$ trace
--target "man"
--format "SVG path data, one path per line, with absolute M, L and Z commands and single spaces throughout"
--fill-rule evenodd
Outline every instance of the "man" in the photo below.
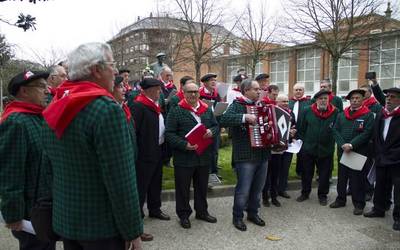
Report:
M 34 235 L 22 231 L 22 220 L 30 220 L 31 210 L 34 204 L 38 198 L 44 197 L 50 195 L 50 190 L 45 187 L 46 182 L 41 178 L 37 178 L 45 171 L 43 162 L 43 157 L 44 153 L 41 141 L 43 118 L 41 114 L 46 105 L 48 91 L 46 81 L 49 74 L 44 72 L 32 71 L 27 71 L 14 76 L 11 80 L 8 86 L 8 92 L 17 99 L 8 104 L 0 120 L 0 209 L 5 222 L 6 226 L 19 241 L 20 249 L 25 250 L 46 250 L 55 249 L 55 242 L 42 242 Z M 36 187 L 41 193 L 35 194 Z
M 48 102 L 50 103 L 56 92 L 56 88 L 63 82 L 66 80 L 67 80 L 67 73 L 64 67 L 59 65 L 57 65 L 50 68 L 50 74 L 47 80 L 49 92 L 50 92 L 48 96 Z
M 242 94 L 240 88 L 241 82 L 245 79 L 247 79 L 247 76 L 242 74 L 236 75 L 233 79 L 234 84 L 233 84 L 232 88 L 228 90 L 227 97 L 227 101 L 229 105 L 237 98 L 240 97 L 242 97 Z
M 269 89 L 270 84 L 269 81 L 269 75 L 264 73 L 260 73 L 255 79 L 259 84 L 261 89 L 260 99 L 261 99 L 265 98 L 268 94 L 270 90 Z
M 179 102 L 178 106 L 169 112 L 167 119 L 165 136 L 167 141 L 172 147 L 175 175 L 176 212 L 180 220 L 180 225 L 186 229 L 191 227 L 189 217 L 192 212 L 189 202 L 190 198 L 190 184 L 193 179 L 194 197 L 194 208 L 196 211 L 196 219 L 202 220 L 211 223 L 216 223 L 217 219 L 208 213 L 207 195 L 208 175 L 209 164 L 212 160 L 212 147 L 210 146 L 200 155 L 196 154 L 197 144 L 193 145 L 188 142 L 185 137 L 196 125 L 200 123 L 204 125 L 207 130 L 203 137 L 216 139 L 218 126 L 211 110 L 207 105 L 199 99 L 199 87 L 194 83 L 188 83 L 183 88 L 185 98 Z
M 163 83 L 162 88 L 162 93 L 164 97 L 164 98 L 168 98 L 170 93 L 174 90 L 176 90 L 177 89 L 173 82 L 173 76 L 172 71 L 168 66 L 164 66 L 161 70 L 158 79 Z
M 268 90 L 265 96 L 261 99 L 265 104 L 269 104 L 276 105 L 276 99 L 279 94 L 279 87 L 276 85 L 269 85 Z
M 235 227 L 241 231 L 246 231 L 247 227 L 243 220 L 244 215 L 242 211 L 247 210 L 247 219 L 259 226 L 265 226 L 265 222 L 259 217 L 258 212 L 260 204 L 261 193 L 266 179 L 267 171 L 269 150 L 265 148 L 252 148 L 248 132 L 248 124 L 255 124 L 257 117 L 252 114 L 247 114 L 246 105 L 254 105 L 259 99 L 261 89 L 257 82 L 251 79 L 247 79 L 242 82 L 241 89 L 243 97 L 236 100 L 231 104 L 221 118 L 221 126 L 232 128 L 232 158 L 233 166 L 237 176 L 237 183 L 235 189 L 233 212 L 233 223 Z
M 329 79 L 325 79 L 320 82 L 320 90 L 325 90 L 331 92 L 331 93 L 329 96 L 329 102 L 333 104 L 338 110 L 340 112 L 344 111 L 343 110 L 343 103 L 341 98 L 337 96 L 333 95 L 332 89 L 332 85 Z M 312 100 L 312 102 L 315 102 L 315 100 Z
M 156 55 L 157 61 L 152 63 L 150 66 L 150 68 L 153 72 L 155 77 L 158 77 L 164 67 L 168 66 L 165 62 L 166 58 L 166 54 L 162 52 L 161 52 Z
M 364 100 L 363 101 L 363 105 L 367 107 L 370 111 L 377 115 L 378 114 L 382 111 L 382 107 L 377 100 L 372 94 L 372 90 L 370 85 L 369 84 L 365 84 L 360 87 L 361 90 L 362 88 L 365 92 Z
M 168 105 L 168 111 L 172 109 L 177 106 L 179 102 L 183 99 L 184 99 L 184 95 L 183 88 L 187 83 L 195 83 L 193 77 L 189 76 L 185 76 L 180 79 L 180 90 L 172 97 L 171 98 L 167 105 Z
M 394 230 L 400 231 L 400 148 L 399 144 L 400 140 L 399 126 L 400 128 L 400 88 L 395 87 L 383 90 L 386 95 L 386 102 L 385 107 L 382 112 L 377 114 L 374 126 L 373 143 L 376 168 L 376 182 L 373 201 L 374 205 L 371 210 L 363 215 L 366 217 L 384 217 L 387 204 L 387 194 L 390 189 L 390 193 L 394 185 L 394 201 L 393 218 L 394 222 L 393 227 Z M 371 85 L 375 96 L 379 96 L 381 91 L 379 86 L 376 81 Z M 387 187 L 388 183 L 390 184 L 390 188 Z
M 126 93 L 125 92 L 126 99 L 130 99 L 133 93 L 133 89 L 129 82 L 129 78 L 130 70 L 126 69 L 120 69 L 119 72 L 119 76 L 123 78 L 123 79 L 122 83 Z
M 153 78 L 144 78 L 140 84 L 142 92 L 130 106 L 136 126 L 136 132 L 138 147 L 138 157 L 136 161 L 136 165 L 137 181 L 141 212 L 144 218 L 143 206 L 146 199 L 149 212 L 149 217 L 156 218 L 163 220 L 170 220 L 169 216 L 161 211 L 161 197 L 162 175 L 162 146 L 164 143 L 164 136 L 165 130 L 164 119 L 158 102 L 161 91 L 161 82 Z
M 294 115 L 297 128 L 300 129 L 301 127 L 303 114 L 306 108 L 310 106 L 310 99 L 305 96 L 304 93 L 304 85 L 300 83 L 296 83 L 293 87 L 293 96 L 290 100 L 289 103 L 289 107 L 292 111 Z M 302 153 L 301 151 L 297 153 L 296 170 L 297 176 L 301 176 L 302 171 L 303 167 L 302 165 L 304 161 L 303 161 L 302 157 Z
M 367 107 L 363 106 L 362 103 L 365 91 L 360 89 L 356 89 L 349 92 L 349 93 L 346 97 L 350 102 L 350 106 L 346 108 L 343 112 L 338 115 L 333 129 L 334 138 L 337 144 L 338 150 L 338 159 L 339 161 L 343 153 L 343 152 L 348 153 L 352 151 L 363 155 L 367 155 L 368 149 L 368 142 L 371 136 L 374 117 Z M 366 167 L 359 171 L 352 169 L 344 165 L 339 163 L 337 190 L 338 195 L 335 202 L 329 205 L 332 208 L 344 207 L 346 203 L 346 189 L 348 181 L 351 188 L 352 201 L 354 206 L 353 215 L 361 215 L 365 206 L 365 185 Z
M 43 113 L 47 124 L 44 130 L 44 146 L 51 163 L 53 172 L 53 230 L 62 237 L 65 250 L 74 249 L 125 249 L 125 242 L 132 244 L 134 248 L 141 248 L 140 236 L 144 233 L 136 185 L 134 142 L 132 132 L 129 127 L 131 116 L 129 111 L 121 108 L 119 103 L 112 96 L 114 77 L 116 71 L 115 64 L 110 46 L 102 43 L 88 43 L 80 46 L 68 55 L 69 69 L 69 80 L 60 85 L 52 103 Z
M 311 186 L 316 164 L 319 173 L 318 192 L 318 197 L 320 205 L 325 206 L 327 205 L 327 195 L 329 191 L 329 183 L 330 169 L 333 161 L 333 157 L 335 142 L 333 136 L 332 129 L 337 117 L 338 111 L 329 101 L 329 96 L 330 92 L 325 90 L 321 90 L 314 95 L 315 102 L 303 112 L 301 127 L 299 130 L 299 138 L 303 140 L 302 150 L 303 152 L 302 159 L 303 163 L 303 167 L 301 175 L 302 179 L 302 189 L 301 194 L 297 199 L 298 202 L 302 202 L 308 199 L 311 192 Z

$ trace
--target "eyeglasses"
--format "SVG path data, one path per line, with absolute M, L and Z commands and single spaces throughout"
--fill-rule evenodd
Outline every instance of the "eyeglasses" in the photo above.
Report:
M 107 61 L 101 61 L 98 63 L 105 65 L 110 65 L 115 71 L 116 69 L 116 62 L 114 61 L 109 61 L 111 62 Z
M 195 91 L 185 91 L 185 94 L 197 94 L 200 92 L 197 90 L 193 90 Z

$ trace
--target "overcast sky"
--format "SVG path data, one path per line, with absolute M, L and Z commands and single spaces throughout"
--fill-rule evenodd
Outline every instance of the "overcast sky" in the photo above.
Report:
M 5 35 L 8 42 L 15 45 L 14 50 L 18 58 L 27 59 L 33 59 L 33 50 L 42 55 L 49 56 L 51 50 L 64 53 L 64 54 L 83 43 L 97 41 L 104 42 L 109 40 L 122 28 L 137 21 L 137 16 L 148 17 L 150 12 L 157 13 L 157 10 L 172 12 L 176 12 L 169 0 L 114 0 L 110 1 L 88 0 L 52 0 L 43 2 L 38 0 L 36 4 L 30 3 L 27 1 L 8 1 L 0 3 L 0 17 L 14 23 L 19 13 L 30 14 L 38 19 L 35 32 L 30 30 L 25 32 L 21 29 L 0 22 L 0 33 Z M 234 11 L 238 11 L 245 6 L 246 0 L 221 0 L 222 4 Z M 276 12 L 280 7 L 279 0 L 268 0 L 268 6 L 270 11 Z M 261 0 L 251 0 L 254 4 L 258 4 Z

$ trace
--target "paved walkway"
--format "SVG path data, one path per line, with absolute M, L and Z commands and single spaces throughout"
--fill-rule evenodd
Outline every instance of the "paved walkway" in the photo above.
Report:
M 175 212 L 175 203 L 172 201 L 163 203 L 163 210 L 173 217 L 171 221 L 161 221 L 145 217 L 145 231 L 153 234 L 155 238 L 152 242 L 143 243 L 144 249 L 183 250 L 218 249 L 319 249 L 400 249 L 400 232 L 396 232 L 391 229 L 393 221 L 391 217 L 369 219 L 362 216 L 353 216 L 352 207 L 350 199 L 346 208 L 333 209 L 319 206 L 314 189 L 310 200 L 300 203 L 296 202 L 294 198 L 298 195 L 300 191 L 290 191 L 291 199 L 280 198 L 282 204 L 281 208 L 272 207 L 268 208 L 262 207 L 260 213 L 267 223 L 266 227 L 259 227 L 246 221 L 249 230 L 241 232 L 234 228 L 231 221 L 231 210 L 233 197 L 226 197 L 209 199 L 209 213 L 218 217 L 218 223 L 212 224 L 194 219 L 194 213 L 191 217 L 192 229 L 186 230 L 180 227 Z M 17 243 L 2 226 L 0 232 L 0 250 L 17 249 Z M 264 238 L 270 234 L 284 238 L 280 241 L 270 241 Z M 328 200 L 333 201 L 336 193 L 333 189 Z M 366 209 L 370 209 L 372 204 L 368 203 Z

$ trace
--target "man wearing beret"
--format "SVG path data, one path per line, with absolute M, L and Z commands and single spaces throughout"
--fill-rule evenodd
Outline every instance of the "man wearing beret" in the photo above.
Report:
M 268 94 L 270 91 L 269 87 L 270 85 L 269 79 L 269 75 L 265 73 L 261 73 L 254 79 L 258 82 L 261 89 L 260 99 L 264 99 Z
M 333 161 L 333 156 L 335 143 L 332 131 L 338 112 L 336 108 L 329 102 L 329 96 L 330 92 L 325 90 L 321 90 L 314 95 L 315 103 L 305 109 L 303 113 L 301 127 L 299 130 L 299 138 L 303 140 L 302 150 L 303 170 L 301 174 L 302 180 L 302 188 L 301 195 L 297 199 L 298 202 L 302 202 L 308 199 L 310 194 L 312 181 L 316 166 L 319 173 L 318 197 L 320 205 L 325 206 L 327 205 L 327 195 L 329 191 L 329 182 L 330 168 Z
M 232 89 L 229 89 L 227 95 L 227 101 L 229 105 L 237 98 L 240 97 L 242 97 L 242 94 L 240 88 L 241 82 L 245 79 L 247 79 L 247 76 L 243 74 L 239 74 L 233 78 L 234 86 L 233 85 Z
M 364 214 L 365 217 L 384 217 L 387 204 L 387 193 L 394 185 L 394 201 L 393 218 L 394 222 L 393 227 L 394 230 L 400 231 L 400 134 L 399 130 L 400 124 L 400 88 L 396 87 L 383 90 L 386 95 L 385 105 L 381 112 L 376 115 L 373 138 L 374 153 L 376 168 L 376 182 L 373 202 L 374 206 L 370 211 Z M 375 80 L 371 86 L 375 96 L 381 96 L 382 92 L 379 86 Z M 389 184 L 390 188 L 387 187 Z
M 138 156 L 136 163 L 137 182 L 142 216 L 144 216 L 143 205 L 147 199 L 147 207 L 149 211 L 149 217 L 156 218 L 163 220 L 170 220 L 170 217 L 161 211 L 161 196 L 162 174 L 162 146 L 165 140 L 164 134 L 165 130 L 164 120 L 158 100 L 160 96 L 162 83 L 158 80 L 153 78 L 144 78 L 140 84 L 142 91 L 130 106 L 135 122 L 138 147 Z
M 49 195 L 50 192 L 44 184 L 42 177 L 37 184 L 38 176 L 43 176 L 42 174 L 45 170 L 41 137 L 43 122 L 42 112 L 46 105 L 48 91 L 46 81 L 49 74 L 45 72 L 35 71 L 26 71 L 15 76 L 11 80 L 8 86 L 8 92 L 17 99 L 8 104 L 5 109 L 0 121 L 0 209 L 7 228 L 11 229 L 14 237 L 18 239 L 20 245 L 20 249 L 27 250 L 40 250 L 55 249 L 55 242 L 42 242 L 33 235 L 26 232 L 22 231 L 22 220 L 30 220 L 31 213 L 31 209 L 38 198 Z M 36 186 L 40 192 L 36 193 Z
M 133 248 L 141 249 L 141 242 L 140 237 L 143 232 L 143 227 L 136 182 L 134 144 L 134 138 L 130 129 L 131 117 L 129 110 L 122 108 L 112 95 L 116 70 L 111 49 L 108 44 L 100 43 L 87 43 L 79 46 L 68 55 L 69 69 L 69 80 L 60 85 L 52 102 L 43 114 L 47 124 L 44 129 L 43 144 L 52 166 L 53 174 L 53 230 L 62 237 L 65 250 L 76 249 L 125 249 L 125 243 L 133 244 Z
M 340 112 L 344 111 L 343 110 L 343 102 L 341 98 L 333 94 L 332 89 L 332 85 L 329 79 L 325 79 L 320 82 L 320 90 L 324 90 L 332 92 L 331 93 L 329 96 L 329 102 L 333 104 L 337 109 Z M 315 101 L 316 100 L 312 99 L 311 102 L 314 103 Z
M 187 83 L 195 83 L 193 77 L 189 76 L 185 76 L 180 79 L 180 88 L 178 92 L 172 97 L 171 98 L 167 105 L 168 109 L 168 111 L 172 109 L 177 106 L 179 102 L 183 99 L 184 99 L 184 95 L 183 88 Z
M 216 223 L 217 219 L 208 213 L 207 194 L 209 164 L 212 160 L 212 149 L 211 145 L 199 156 L 196 151 L 198 145 L 189 143 L 185 137 L 195 126 L 201 123 L 206 127 L 206 132 L 202 138 L 215 138 L 218 126 L 214 116 L 207 104 L 199 100 L 199 91 L 198 86 L 194 83 L 187 83 L 183 88 L 185 98 L 180 101 L 177 107 L 173 108 L 169 113 L 167 119 L 165 136 L 167 141 L 172 148 L 173 154 L 175 180 L 176 212 L 180 220 L 180 225 L 184 228 L 190 228 L 191 224 L 189 218 L 192 212 L 192 210 L 189 204 L 190 198 L 190 184 L 193 179 L 194 197 L 194 208 L 196 211 L 196 219 L 203 220 L 210 223 Z
M 356 89 L 349 92 L 349 93 L 346 97 L 350 102 L 350 106 L 345 109 L 344 112 L 340 113 L 337 117 L 333 130 L 334 137 L 338 148 L 338 159 L 342 157 L 343 152 L 348 153 L 352 151 L 366 156 L 368 152 L 368 143 L 372 133 L 374 117 L 367 107 L 363 106 L 362 103 L 365 91 L 360 89 Z M 365 206 L 365 192 L 366 170 L 365 166 L 362 170 L 355 170 L 339 163 L 337 190 L 338 195 L 335 201 L 329 206 L 332 208 L 337 208 L 345 206 L 346 202 L 346 191 L 348 180 L 351 187 L 351 195 L 354 208 L 353 213 L 355 215 L 361 215 Z
M 247 227 L 243 220 L 245 208 L 247 211 L 247 219 L 255 224 L 259 226 L 265 226 L 265 222 L 259 217 L 258 212 L 260 204 L 261 193 L 266 179 L 268 162 L 269 151 L 265 148 L 252 148 L 249 136 L 248 125 L 256 123 L 257 117 L 252 114 L 247 114 L 247 106 L 251 106 L 255 105 L 259 98 L 261 89 L 257 81 L 251 79 L 247 79 L 242 82 L 241 89 L 243 97 L 236 99 L 228 108 L 221 118 L 221 126 L 232 128 L 232 163 L 237 176 L 237 183 L 235 189 L 233 211 L 233 224 L 239 231 L 246 231 Z

